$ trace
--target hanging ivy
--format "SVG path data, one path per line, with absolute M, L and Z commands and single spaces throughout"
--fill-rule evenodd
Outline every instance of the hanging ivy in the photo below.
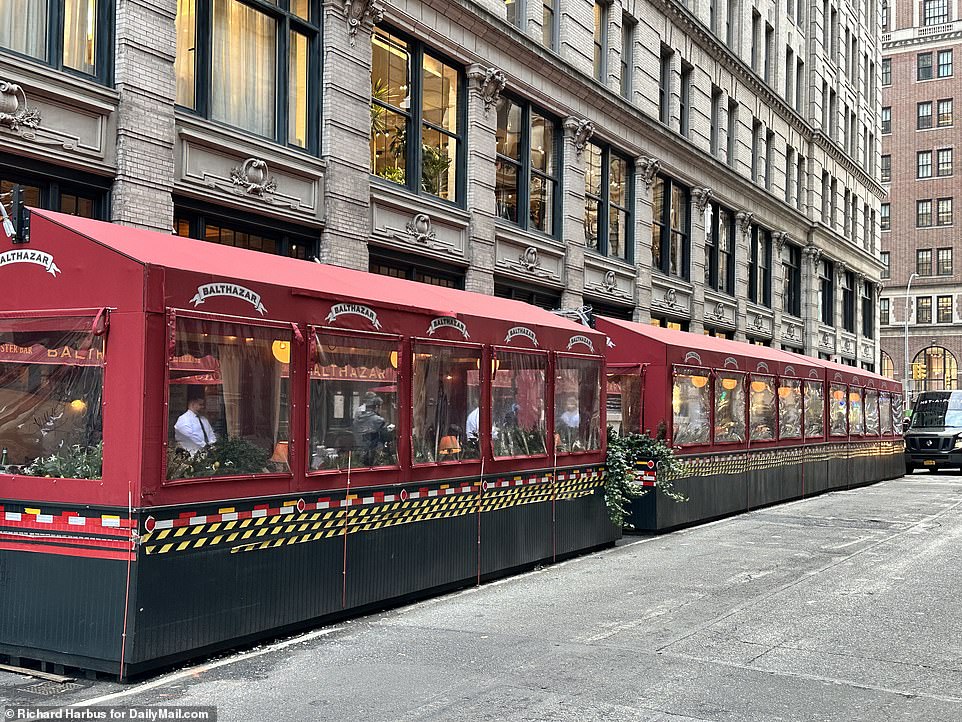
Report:
M 664 440 L 640 434 L 621 434 L 609 426 L 605 490 L 605 500 L 611 521 L 618 527 L 634 528 L 627 519 L 631 502 L 647 494 L 652 489 L 639 486 L 635 473 L 640 464 L 653 459 L 657 470 L 655 490 L 676 502 L 684 502 L 689 499 L 674 488 L 671 480 L 683 470 L 683 463 L 675 456 L 675 452 Z

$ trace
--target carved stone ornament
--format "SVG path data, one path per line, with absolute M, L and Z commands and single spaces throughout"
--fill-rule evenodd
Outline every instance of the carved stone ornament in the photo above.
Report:
M 368 30 L 382 21 L 384 14 L 384 8 L 381 0 L 344 0 L 344 9 L 349 29 L 350 39 L 350 45 L 355 47 L 357 33 L 362 27 Z
M 534 272 L 541 264 L 538 248 L 531 246 L 533 247 L 527 247 L 519 257 L 519 263 L 527 272 Z
M 407 222 L 405 229 L 413 241 L 422 244 L 429 244 L 435 242 L 437 238 L 431 219 L 427 214 L 419 213 L 414 216 L 412 220 Z
M 484 104 L 485 113 L 498 103 L 507 83 L 506 74 L 501 70 L 494 67 L 485 68 L 479 65 L 472 65 L 467 72 L 469 79 L 476 81 L 478 92 Z
M 595 130 L 594 123 L 586 119 L 579 119 L 570 117 L 565 120 L 565 129 L 571 133 L 573 144 L 577 155 L 580 155 L 594 134 Z
M 696 209 L 699 214 L 703 214 L 707 205 L 713 196 L 713 190 L 708 187 L 697 187 L 692 189 L 691 193 L 694 200 Z
M 876 299 L 877 304 L 881 296 L 883 290 L 883 287 L 881 283 L 876 283 L 878 284 L 874 284 L 874 287 Z
M 256 158 L 247 158 L 240 167 L 236 167 L 231 170 L 231 182 L 234 187 L 249 195 L 259 197 L 273 194 L 276 189 L 276 181 L 269 173 L 267 164 L 264 160 Z
M 15 131 L 19 130 L 21 126 L 37 129 L 41 122 L 41 115 L 39 109 L 27 107 L 27 100 L 25 92 L 21 86 L 7 81 L 0 81 L 0 126 L 5 126 Z
M 846 274 L 849 269 L 848 265 L 844 262 L 838 262 L 835 269 L 837 279 L 839 283 L 843 282 Z
M 610 270 L 605 273 L 601 284 L 604 290 L 610 293 L 618 287 L 616 274 Z
M 754 314 L 753 327 L 757 330 L 763 330 L 765 325 L 762 316 L 758 314 Z
M 649 156 L 641 156 L 636 159 L 636 168 L 640 179 L 645 185 L 646 192 L 650 191 L 651 187 L 660 168 L 660 160 L 654 158 Z
M 674 288 L 670 288 L 665 291 L 663 302 L 663 305 L 669 308 L 681 308 L 681 305 L 677 302 L 676 297 L 676 291 Z
M 787 340 L 796 340 L 800 339 L 800 335 L 798 335 L 800 330 L 798 326 L 792 325 L 787 325 L 785 329 L 784 338 Z
M 817 246 L 813 242 L 809 241 L 804 250 L 805 255 L 806 255 L 814 268 L 817 268 L 819 262 L 823 251 Z
M 725 320 L 725 308 L 724 304 L 720 302 L 716 302 L 713 309 L 710 313 L 711 317 L 717 320 Z
M 754 214 L 746 211 L 740 211 L 736 213 L 735 218 L 739 229 L 743 235 L 747 235 L 750 231 L 754 218 Z
M 789 235 L 787 231 L 778 231 L 772 234 L 775 247 L 776 255 L 780 256 L 789 238 Z

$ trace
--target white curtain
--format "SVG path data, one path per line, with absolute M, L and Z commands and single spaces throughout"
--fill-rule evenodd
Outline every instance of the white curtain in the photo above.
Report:
M 47 60 L 47 0 L 1 0 L 0 5 L 0 46 L 42 60 Z
M 63 61 L 65 66 L 93 75 L 96 71 L 96 45 L 95 41 L 97 29 L 96 25 L 98 0 L 64 0 L 64 32 Z
M 267 137 L 275 136 L 276 43 L 277 33 L 275 20 L 235 0 L 214 0 L 213 6 L 211 114 L 213 118 Z
M 178 0 L 175 30 L 177 40 L 175 64 L 176 88 L 176 104 L 194 109 L 195 103 L 195 69 L 196 47 L 195 43 L 196 21 L 196 0 Z

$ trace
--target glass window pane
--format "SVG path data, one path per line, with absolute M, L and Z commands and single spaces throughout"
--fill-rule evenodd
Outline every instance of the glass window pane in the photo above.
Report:
M 849 420 L 849 432 L 852 434 L 862 434 L 864 430 L 864 426 L 862 396 L 861 390 L 853 387 L 849 392 L 849 404 L 848 408 Z
M 615 205 L 625 207 L 627 199 L 627 164 L 625 160 L 612 156 L 609 165 L 609 182 L 610 202 Z
M 64 28 L 63 61 L 64 66 L 92 75 L 96 73 L 96 44 L 98 0 L 64 0 Z
M 47 0 L 21 0 L 17 2 L 0 2 L 0 46 L 41 60 L 47 60 L 47 27 L 48 5 Z
M 785 439 L 800 438 L 802 434 L 802 402 L 801 381 L 796 379 L 787 379 L 783 378 L 778 389 L 779 429 L 779 437 Z
M 497 109 L 496 152 L 501 155 L 520 162 L 522 110 L 520 106 L 503 96 L 498 102 Z
M 673 411 L 672 436 L 673 443 L 678 445 L 695 444 L 707 444 L 710 440 L 710 426 L 709 422 L 711 386 L 708 371 L 685 370 L 673 372 L 672 407 Z
M 824 392 L 822 382 L 806 381 L 804 388 L 804 403 L 805 425 L 804 430 L 806 438 L 824 437 Z
M 396 341 L 354 338 L 334 335 L 317 335 L 310 384 L 310 437 L 311 441 L 310 470 L 395 466 L 397 462 L 396 426 L 397 422 L 397 368 L 399 347 Z
M 619 375 L 608 375 L 607 413 L 607 423 L 622 434 L 633 433 L 641 433 L 641 378 L 639 374 L 629 374 Z
M 377 104 L 372 104 L 372 135 L 371 139 L 372 173 L 378 176 L 403 185 L 406 181 L 407 148 L 406 144 L 407 128 L 407 117 Z
M 531 116 L 531 167 L 550 176 L 555 176 L 554 139 L 554 124 L 549 120 L 532 111 Z
M 456 69 L 426 54 L 423 59 L 422 80 L 422 94 L 423 100 L 422 119 L 455 135 L 458 131 L 458 73 Z
M 600 388 L 602 367 L 600 360 L 565 357 L 558 357 L 556 364 L 555 401 L 555 444 L 557 453 L 566 453 L 599 449 L 601 444 L 600 405 Z
M 176 104 L 190 108 L 195 108 L 195 73 L 196 51 L 196 0 L 178 0 L 175 24 L 175 32 L 177 41 L 175 62 L 176 90 Z
M 745 397 L 744 374 L 720 373 L 715 378 L 715 417 L 714 440 L 717 443 L 736 442 L 740 443 L 745 441 Z
M 829 420 L 829 428 L 831 436 L 846 436 L 847 432 L 848 400 L 846 386 L 838 384 L 830 384 L 830 391 Z
M 585 193 L 595 196 L 600 196 L 602 192 L 602 165 L 603 151 L 599 146 L 589 143 L 585 149 Z
M 492 393 L 493 423 L 492 439 L 495 457 L 505 457 L 539 455 L 546 453 L 546 401 L 547 395 L 546 356 L 499 351 L 493 365 Z
M 753 376 L 750 385 L 749 403 L 750 435 L 751 440 L 771 440 L 775 438 L 776 395 L 775 391 L 774 378 L 768 377 Z
M 587 198 L 585 206 L 585 217 L 584 221 L 585 241 L 586 248 L 598 249 L 598 237 L 599 233 L 598 222 L 598 201 L 593 199 Z
M 103 337 L 91 334 L 92 318 L 33 319 L 0 319 L 0 445 L 4 452 L 0 473 L 21 473 L 47 477 L 101 479 L 102 435 L 102 400 L 104 355 Z
M 888 392 L 881 392 L 879 398 L 879 412 L 881 433 L 886 434 L 893 433 L 892 398 Z
M 288 139 L 289 143 L 303 148 L 307 146 L 308 132 L 308 86 L 309 40 L 305 35 L 293 31 L 290 36 L 289 83 L 289 120 Z
M 865 433 L 876 435 L 880 434 L 880 421 L 879 392 L 873 389 L 866 389 L 864 398 L 865 422 Z
M 289 0 L 289 7 L 291 13 L 305 20 L 310 20 L 310 0 Z
M 413 461 L 417 463 L 478 459 L 480 448 L 479 440 L 485 429 L 481 418 L 480 403 L 481 395 L 480 380 L 481 354 L 478 348 L 457 348 L 415 343 L 413 348 L 412 423 Z
M 553 181 L 539 175 L 533 175 L 530 184 L 530 227 L 546 233 L 553 233 L 553 218 L 555 185 Z
M 167 479 L 245 475 L 288 471 L 289 418 L 290 396 L 289 370 L 291 331 L 286 330 L 191 319 L 177 319 L 176 347 L 170 359 Z M 287 352 L 279 347 L 287 344 Z
M 517 223 L 518 219 L 518 168 L 514 165 L 499 159 L 496 163 L 496 205 L 498 217 Z
M 896 434 L 901 435 L 903 430 L 902 426 L 904 415 L 904 407 L 903 409 L 904 400 L 902 394 L 898 393 L 893 393 L 891 396 L 891 402 L 894 431 Z
M 608 255 L 624 259 L 627 259 L 627 247 L 628 217 L 626 212 L 616 208 L 612 207 L 609 211 Z
M 397 109 L 410 110 L 409 90 L 410 84 L 410 53 L 407 43 L 401 39 L 376 28 L 372 38 L 372 98 Z
M 425 125 L 422 130 L 421 181 L 422 190 L 452 202 L 456 200 L 457 150 L 457 139 L 440 131 Z
M 275 135 L 276 43 L 276 22 L 268 16 L 235 0 L 213 0 L 212 35 L 212 67 L 211 118 L 245 129 L 261 136 L 271 137 Z

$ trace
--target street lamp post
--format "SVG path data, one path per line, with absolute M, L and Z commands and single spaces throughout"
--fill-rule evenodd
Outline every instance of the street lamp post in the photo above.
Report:
M 909 401 L 910 387 L 909 364 L 908 327 L 910 290 L 913 279 L 919 277 L 919 273 L 912 273 L 909 278 L 907 283 L 903 310 L 904 316 L 904 357 L 903 386 L 907 402 Z

